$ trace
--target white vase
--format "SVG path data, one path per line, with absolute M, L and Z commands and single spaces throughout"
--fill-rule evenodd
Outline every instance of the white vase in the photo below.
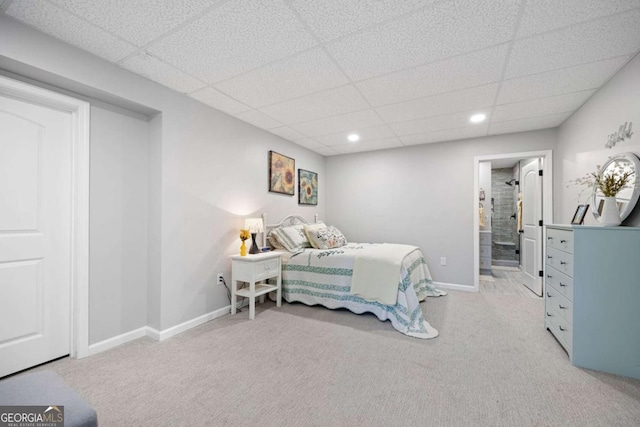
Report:
M 620 216 L 616 198 L 614 197 L 604 197 L 604 202 L 601 214 L 599 219 L 600 225 L 605 226 L 617 226 L 621 224 Z

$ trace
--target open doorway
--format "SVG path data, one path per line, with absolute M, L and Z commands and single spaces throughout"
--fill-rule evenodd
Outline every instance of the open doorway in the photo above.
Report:
M 492 285 L 486 281 L 507 281 L 513 283 L 508 291 L 524 295 L 543 296 L 542 268 L 544 256 L 543 225 L 552 223 L 552 152 L 546 151 L 484 156 L 475 157 L 475 181 L 474 208 L 478 213 L 474 218 L 474 291 L 481 291 L 481 276 L 483 289 Z

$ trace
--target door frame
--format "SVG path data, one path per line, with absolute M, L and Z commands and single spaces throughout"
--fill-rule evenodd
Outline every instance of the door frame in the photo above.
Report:
M 69 353 L 71 357 L 80 358 L 88 356 L 89 340 L 89 201 L 90 103 L 0 75 L 0 94 L 18 100 L 26 101 L 61 111 L 70 113 L 71 117 L 72 152 L 71 167 L 71 216 L 70 275 L 71 279 L 70 324 L 70 344 Z
M 540 151 L 487 155 L 474 157 L 474 186 L 472 212 L 477 212 L 478 203 L 479 185 L 479 166 L 480 162 L 496 160 L 522 160 L 532 158 L 542 158 L 544 174 L 543 179 L 542 197 L 543 209 L 543 224 L 548 225 L 553 223 L 553 155 L 552 150 L 542 150 Z M 474 213 L 474 226 L 473 230 L 474 242 L 474 277 L 473 292 L 479 292 L 479 259 L 480 255 L 479 248 L 479 216 Z M 541 241 L 543 252 L 545 245 Z M 542 235 L 544 241 L 544 231 Z

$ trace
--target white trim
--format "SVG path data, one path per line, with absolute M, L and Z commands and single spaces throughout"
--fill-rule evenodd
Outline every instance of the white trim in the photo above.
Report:
M 435 282 L 434 280 L 433 284 L 439 289 L 446 289 L 459 291 L 470 292 L 478 292 L 478 288 L 477 290 L 474 286 L 467 285 L 455 284 L 440 282 Z
M 108 350 L 137 339 L 147 336 L 149 336 L 148 327 L 142 327 L 117 336 L 116 336 L 89 346 L 88 351 L 88 355 L 92 356 L 101 352 Z
M 6 77 L 0 75 L 0 92 L 19 100 L 25 100 L 62 111 L 70 113 L 72 121 L 72 189 L 71 248 L 70 252 L 71 258 L 70 345 L 69 352 L 72 357 L 81 358 L 88 356 L 89 324 L 89 166 L 90 128 L 90 103 Z
M 479 163 L 485 161 L 509 159 L 518 160 L 532 158 L 543 158 L 542 167 L 544 172 L 543 183 L 543 224 L 553 224 L 553 155 L 552 150 L 540 150 L 542 151 L 488 155 L 478 156 L 474 157 L 474 175 L 473 212 L 477 212 L 479 188 Z M 477 214 L 473 214 L 474 222 L 474 283 L 473 287 L 476 292 L 479 291 L 479 218 Z

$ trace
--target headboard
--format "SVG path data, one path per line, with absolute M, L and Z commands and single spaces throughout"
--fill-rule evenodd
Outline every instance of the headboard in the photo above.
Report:
M 264 227 L 262 242 L 262 247 L 267 247 L 267 237 L 270 231 L 274 228 L 291 225 L 300 224 L 308 224 L 305 218 L 299 215 L 292 214 L 285 217 L 277 224 L 269 224 L 267 220 L 267 214 L 265 211 L 262 216 Z M 314 214 L 314 223 L 318 223 L 318 214 Z

